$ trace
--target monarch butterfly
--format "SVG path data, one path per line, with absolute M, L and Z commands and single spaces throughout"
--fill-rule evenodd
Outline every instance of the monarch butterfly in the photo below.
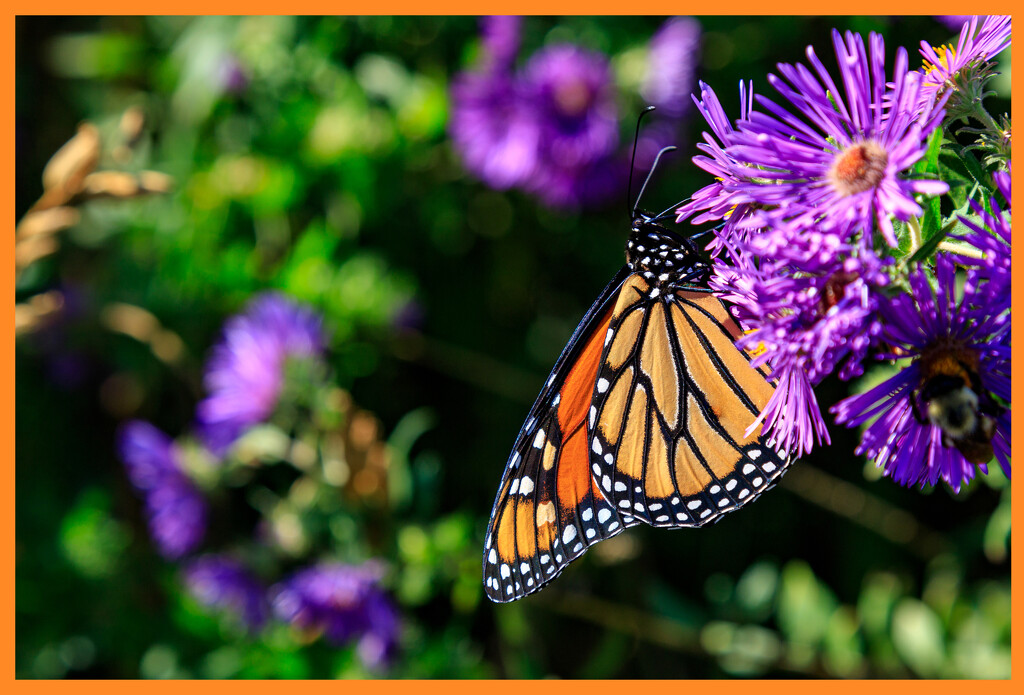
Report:
M 493 602 L 510 602 L 541 589 L 590 546 L 640 522 L 661 527 L 700 527 L 757 498 L 790 463 L 787 453 L 774 451 L 759 427 L 748 438 L 744 433 L 774 392 L 765 368 L 750 367 L 750 356 L 733 345 L 741 331 L 727 310 L 706 286 L 710 268 L 691 241 L 657 223 L 665 213 L 653 217 L 634 208 L 625 264 L 590 307 L 563 350 L 518 435 L 502 477 L 486 531 L 483 564 L 486 594 Z

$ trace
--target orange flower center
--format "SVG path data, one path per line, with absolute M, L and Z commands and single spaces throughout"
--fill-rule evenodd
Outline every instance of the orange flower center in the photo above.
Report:
M 828 173 L 828 178 L 836 191 L 844 197 L 876 188 L 884 177 L 889 155 L 880 144 L 872 140 L 867 140 L 852 145 L 837 155 Z

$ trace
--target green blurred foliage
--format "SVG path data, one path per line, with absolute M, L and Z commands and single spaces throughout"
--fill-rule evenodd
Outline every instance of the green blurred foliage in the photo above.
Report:
M 386 499 L 370 504 L 345 497 L 346 472 L 324 468 L 332 494 L 271 496 L 250 485 L 250 498 L 223 504 L 237 533 L 257 509 L 273 518 L 276 538 L 290 538 L 297 554 L 320 542 L 354 560 L 384 556 L 390 567 L 387 583 L 403 612 L 403 648 L 391 677 L 1009 677 L 1009 491 L 998 470 L 955 497 L 944 490 L 899 489 L 852 455 L 856 433 L 833 429 L 833 445 L 798 463 L 779 489 L 715 528 L 675 533 L 639 528 L 600 545 L 543 593 L 512 605 L 495 606 L 484 600 L 479 576 L 482 533 L 507 451 L 550 365 L 591 300 L 620 264 L 627 219 L 622 206 L 572 215 L 544 209 L 526 196 L 490 191 L 464 174 L 446 139 L 449 81 L 478 51 L 473 18 L 19 17 L 17 23 L 17 207 L 19 218 L 41 194 L 40 175 L 47 161 L 85 119 L 98 125 L 104 144 L 100 169 L 166 172 L 177 184 L 169 195 L 87 203 L 55 252 L 19 274 L 16 302 L 58 287 L 65 295 L 65 315 L 20 337 L 17 344 L 17 673 L 20 677 L 281 678 L 370 677 L 353 654 L 276 626 L 249 636 L 228 616 L 212 615 L 182 591 L 174 566 L 158 558 L 148 540 L 144 518 L 112 448 L 114 426 L 129 417 L 147 418 L 173 435 L 187 431 L 200 390 L 201 366 L 223 320 L 257 291 L 277 288 L 323 311 L 332 335 L 332 371 L 340 386 L 381 419 L 392 455 Z M 947 39 L 947 31 L 930 18 L 706 18 L 698 76 L 713 85 L 734 113 L 736 80 L 751 77 L 760 88 L 776 61 L 800 61 L 809 42 L 826 56 L 831 26 L 883 32 L 890 47 Z M 549 41 L 573 41 L 610 53 L 620 87 L 635 88 L 642 76 L 643 48 L 660 18 L 530 18 L 524 39 L 524 56 Z M 240 449 L 277 476 L 282 460 L 300 469 L 303 435 L 266 426 L 249 434 Z M 182 348 L 176 355 L 105 325 L 103 310 L 116 302 L 143 307 Z M 683 152 L 647 195 L 667 204 L 707 183 L 688 162 L 702 126 L 691 121 Z M 140 108 L 147 122 L 136 140 L 127 142 L 118 123 L 129 107 Z M 820 390 L 824 407 L 842 397 L 846 386 L 830 380 Z M 801 467 L 822 472 L 811 495 L 798 483 Z M 994 112 L 1008 110 L 1009 80 L 1000 79 Z M 242 489 L 255 473 L 241 467 L 229 489 Z M 189 468 L 203 482 L 203 457 L 195 452 Z M 927 167 L 950 168 L 937 147 Z M 957 190 L 970 185 L 970 171 L 956 171 Z M 316 418 L 342 417 L 314 404 Z M 909 517 L 920 529 L 891 528 Z M 634 119 L 623 114 L 624 139 Z

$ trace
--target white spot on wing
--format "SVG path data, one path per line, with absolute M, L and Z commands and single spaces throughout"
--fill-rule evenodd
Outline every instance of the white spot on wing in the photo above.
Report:
M 534 448 L 542 449 L 545 443 L 546 437 L 545 431 L 542 429 L 537 432 L 533 444 Z
M 488 559 L 489 563 L 494 564 L 496 564 L 497 557 L 496 552 L 492 547 L 488 555 Z
M 511 573 L 510 567 L 506 564 L 502 564 L 500 568 L 500 572 L 502 579 L 508 579 Z
M 742 470 L 743 474 L 747 475 L 751 473 L 756 470 L 756 467 L 752 464 L 749 463 L 744 466 Z
M 610 517 L 612 513 L 609 509 L 605 508 L 598 511 L 598 519 L 599 523 L 605 523 Z
M 627 490 L 627 486 L 622 482 L 621 481 L 617 481 L 614 486 L 615 491 L 620 492 L 625 491 Z
M 567 544 L 576 537 L 577 531 L 575 526 L 570 525 L 565 528 L 562 538 L 563 542 Z
M 593 510 L 589 508 L 584 510 L 581 517 L 583 521 L 590 521 L 593 516 Z
M 521 482 L 519 491 L 521 495 L 527 495 L 534 490 L 534 483 L 529 476 L 525 476 Z
M 607 391 L 609 384 L 608 380 L 602 377 L 598 379 L 597 385 L 597 389 L 599 393 L 603 393 Z

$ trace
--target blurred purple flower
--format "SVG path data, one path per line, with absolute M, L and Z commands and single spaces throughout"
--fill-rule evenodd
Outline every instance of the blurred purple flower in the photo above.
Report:
M 541 142 L 541 130 L 529 88 L 511 75 L 467 72 L 459 75 L 454 79 L 451 90 L 452 114 L 449 123 L 450 136 L 467 169 L 494 189 L 503 190 L 525 183 L 531 178 L 537 168 Z
M 534 194 L 544 203 L 552 208 L 571 209 L 604 203 L 614 194 L 621 193 L 624 188 L 628 172 L 628 162 L 614 152 L 597 161 L 577 166 L 567 166 L 555 161 L 549 161 L 541 168 L 536 171 L 532 180 L 523 187 Z
M 984 64 L 1009 46 L 1011 37 L 1011 16 L 985 16 L 979 27 L 979 16 L 970 17 L 961 28 L 956 47 L 951 44 L 935 47 L 922 40 L 920 52 L 924 59 L 921 99 L 924 109 L 937 100 L 937 96 L 948 91 L 967 91 L 965 98 L 969 101 L 979 97 L 989 70 Z M 954 109 L 955 105 L 951 104 L 949 108 Z
M 208 396 L 197 405 L 197 417 L 203 439 L 215 454 L 222 455 L 245 429 L 268 418 L 276 406 L 284 381 L 285 361 L 291 358 L 322 358 L 326 340 L 320 317 L 313 311 L 280 294 L 268 293 L 255 298 L 244 313 L 227 320 L 220 343 L 214 347 L 205 371 L 204 382 Z
M 266 622 L 268 608 L 264 587 L 240 562 L 220 555 L 205 555 L 191 561 L 184 569 L 184 583 L 190 594 L 201 604 L 212 609 L 222 610 L 241 620 L 249 630 L 258 630 Z
M 569 168 L 585 165 L 602 159 L 614 151 L 619 143 L 618 126 L 611 70 L 607 58 L 603 54 L 567 44 L 559 44 L 542 49 L 534 54 L 525 67 L 524 79 L 535 99 L 534 108 L 541 124 L 542 151 L 546 165 L 554 164 Z
M 364 664 L 372 668 L 382 667 L 393 655 L 398 644 L 399 622 L 398 612 L 379 585 L 382 569 L 374 563 L 354 566 L 337 563 L 325 563 L 298 571 L 273 589 L 273 608 L 277 616 L 301 630 L 324 634 L 328 641 L 339 645 L 358 639 L 358 653 Z
M 242 92 L 248 87 L 250 79 L 248 72 L 236 56 L 229 53 L 222 56 L 219 68 L 219 86 L 225 92 L 231 94 L 237 94 Z
M 675 17 L 666 21 L 653 36 L 649 45 L 648 72 L 641 93 L 643 99 L 661 109 L 667 116 L 680 117 L 692 107 L 688 96 L 692 89 L 695 67 L 700 53 L 700 24 L 696 19 L 685 17 Z
M 889 379 L 865 393 L 845 399 L 832 408 L 837 422 L 853 428 L 867 423 L 857 452 L 865 454 L 901 485 L 935 485 L 941 477 L 955 491 L 973 478 L 975 466 L 987 473 L 986 461 L 994 455 L 1009 478 L 1010 417 L 994 398 L 1010 401 L 1010 368 L 1009 323 L 1005 314 L 1009 302 L 980 307 L 970 296 L 978 289 L 970 274 L 962 295 L 958 294 L 955 266 L 946 255 L 937 257 L 937 290 L 933 289 L 927 273 L 921 268 L 910 273 L 911 293 L 880 301 L 880 311 L 884 326 L 883 339 L 894 348 L 892 354 L 881 356 L 890 359 L 913 358 L 911 364 Z
M 483 69 L 488 72 L 501 71 L 507 72 L 513 67 L 520 45 L 522 17 L 511 15 L 481 16 L 480 24 L 483 52 Z
M 969 21 L 971 19 L 971 15 L 941 15 L 939 16 L 935 16 L 935 19 L 952 31 L 959 31 L 965 22 Z
M 891 246 L 897 244 L 892 218 L 903 220 L 923 213 L 914 196 L 944 194 L 949 187 L 940 181 L 905 178 L 901 175 L 924 155 L 929 134 L 940 124 L 943 113 L 941 107 L 919 113 L 920 76 L 908 71 L 906 50 L 898 50 L 891 87 L 887 90 L 884 68 L 885 54 L 882 36 L 871 33 L 869 52 L 860 34 L 832 32 L 843 88 L 838 88 L 810 46 L 806 52 L 813 71 L 801 65 L 779 64 L 782 79 L 771 74 L 768 81 L 796 109 L 796 115 L 761 95 L 756 98 L 763 111 L 754 110 L 747 119 L 738 123 L 739 132 L 727 133 L 727 155 L 736 159 L 725 187 L 746 193 L 752 201 L 769 210 L 768 215 L 774 225 L 789 224 L 804 229 L 826 222 L 833 226 L 852 226 L 851 231 L 871 235 L 876 225 Z
M 160 553 L 166 558 L 177 559 L 195 549 L 201 542 L 205 533 L 207 518 L 207 505 L 202 495 L 183 471 L 179 451 L 172 440 L 151 424 L 141 421 L 131 421 L 121 427 L 117 436 L 117 446 L 131 483 L 144 496 L 150 532 Z
M 602 201 L 624 181 L 625 161 L 617 156 L 618 129 L 610 67 L 605 56 L 570 45 L 555 45 L 534 53 L 521 74 L 485 70 L 462 73 L 454 79 L 452 89 L 452 115 L 449 125 L 450 136 L 467 169 L 490 186 L 500 190 L 516 187 L 528 190 L 552 207 L 574 207 Z

